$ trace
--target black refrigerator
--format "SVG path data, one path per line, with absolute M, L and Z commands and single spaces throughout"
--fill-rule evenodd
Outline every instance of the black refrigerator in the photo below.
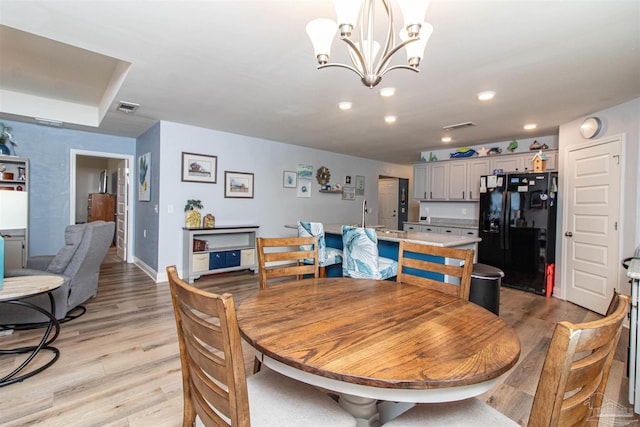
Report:
M 479 236 L 482 240 L 478 245 L 478 262 L 500 268 L 505 274 L 502 285 L 534 292 L 541 295 L 548 294 L 553 285 L 553 271 L 555 267 L 555 252 L 557 193 L 557 172 L 543 172 L 539 173 L 519 173 L 482 176 L 480 183 Z

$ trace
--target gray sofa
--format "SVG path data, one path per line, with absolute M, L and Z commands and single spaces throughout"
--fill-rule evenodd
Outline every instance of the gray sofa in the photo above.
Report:
M 54 274 L 61 275 L 64 279 L 64 283 L 57 289 L 52 292 L 55 302 L 55 317 L 62 320 L 69 311 L 97 295 L 98 278 L 101 264 L 113 239 L 115 227 L 115 222 L 96 221 L 88 223 L 67 226 L 65 230 L 65 246 L 54 256 L 44 256 L 30 257 L 27 261 L 27 268 L 5 271 L 5 277 L 32 275 Z M 27 323 L 34 323 L 46 321 L 46 317 L 34 310 L 7 304 L 3 304 L 0 313 L 0 325 L 17 325 Z M 50 310 L 50 303 L 47 294 L 32 297 L 24 300 Z

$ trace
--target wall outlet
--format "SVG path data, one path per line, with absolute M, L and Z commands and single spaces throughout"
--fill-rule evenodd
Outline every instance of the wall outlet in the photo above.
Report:
M 147 229 L 144 229 L 143 232 L 143 237 L 146 238 L 146 233 L 147 235 L 146 230 Z
M 463 208 L 461 211 L 462 215 L 467 215 L 468 212 L 466 208 Z

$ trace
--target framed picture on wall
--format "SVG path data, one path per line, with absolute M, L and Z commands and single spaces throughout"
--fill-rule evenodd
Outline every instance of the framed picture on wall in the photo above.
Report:
M 283 187 L 288 188 L 296 188 L 297 186 L 297 173 L 294 171 L 284 171 L 283 174 Z
M 150 162 L 151 154 L 150 152 L 142 155 L 138 157 L 138 201 L 150 201 L 150 186 L 151 166 Z
M 355 194 L 359 196 L 363 196 L 365 191 L 365 177 L 363 176 L 356 176 L 355 181 Z
M 342 192 L 342 199 L 345 200 L 355 200 L 356 192 L 356 191 L 355 187 L 349 186 L 344 186 Z
M 224 198 L 254 198 L 254 174 L 252 173 L 225 171 L 225 191 Z
M 217 183 L 217 156 L 199 154 L 184 152 L 182 154 L 182 182 L 188 182 Z

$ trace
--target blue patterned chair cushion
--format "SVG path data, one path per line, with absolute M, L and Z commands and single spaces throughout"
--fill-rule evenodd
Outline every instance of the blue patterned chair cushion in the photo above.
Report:
M 397 275 L 398 267 L 397 262 L 390 259 L 378 256 L 377 239 L 375 229 L 344 226 L 342 227 L 343 243 L 343 275 L 349 277 L 360 278 L 387 279 Z
M 335 248 L 326 247 L 325 235 L 322 223 L 298 221 L 298 236 L 303 237 L 318 236 L 318 262 L 320 267 L 330 266 L 328 265 L 338 264 L 342 262 L 342 251 Z M 309 247 L 301 246 L 301 249 L 306 250 L 312 249 Z M 312 263 L 312 260 L 304 260 L 305 263 Z

